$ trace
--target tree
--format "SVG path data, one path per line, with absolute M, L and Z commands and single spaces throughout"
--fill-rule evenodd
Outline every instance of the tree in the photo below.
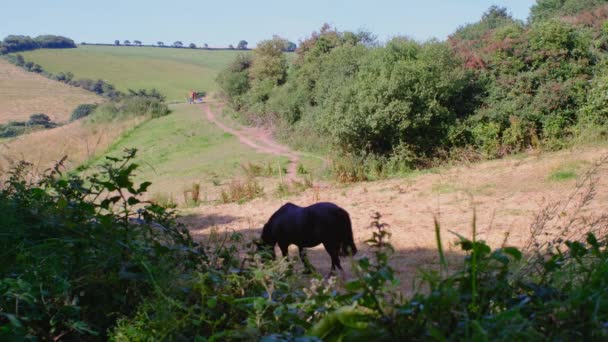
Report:
M 196 44 L 192 43 L 190 43 L 189 46 L 189 48 L 194 49 L 198 48 L 197 47 Z
M 9 52 L 15 52 L 20 51 L 33 50 L 39 48 L 39 45 L 32 38 L 28 36 L 16 35 L 9 35 L 4 39 L 3 43 L 3 47 Z
M 142 44 L 142 42 L 138 40 L 134 40 L 133 43 L 138 46 L 141 46 Z
M 234 49 L 234 47 L 231 43 L 228 47 L 230 49 Z
M 573 15 L 584 10 L 595 8 L 595 7 L 606 4 L 606 0 L 537 0 L 533 6 L 530 9 L 529 22 L 538 22 L 557 16 L 562 16 Z
M 39 114 L 32 114 L 30 117 L 29 124 L 32 125 L 41 125 L 45 127 L 47 127 L 51 125 L 51 120 L 49 116 L 45 114 L 41 113 L 37 113 Z
M 129 46 L 131 45 L 131 42 L 129 40 L 125 40 L 123 43 L 124 45 Z
M 297 49 L 297 45 L 294 42 L 288 41 L 286 45 L 285 51 L 289 52 L 293 52 Z
M 241 40 L 237 45 L 237 49 L 242 50 L 248 49 L 247 48 L 248 42 L 244 40 Z
M 286 47 L 288 41 L 276 36 L 273 39 L 260 42 L 254 50 L 254 57 L 250 75 L 252 79 L 257 81 L 268 80 L 272 81 L 276 85 L 282 84 L 285 81 L 287 72 L 287 62 L 283 51 Z
M 209 47 L 207 43 L 205 43 L 204 46 L 205 49 L 208 49 Z
M 119 46 L 120 45 L 120 41 L 119 40 L 115 40 L 114 43 L 114 45 Z
M 239 53 L 234 61 L 230 63 L 230 65 L 219 73 L 216 79 L 225 95 L 227 95 L 231 102 L 238 106 L 237 97 L 246 93 L 250 88 L 248 71 L 252 63 L 252 56 L 249 54 Z
M 158 41 L 157 44 L 159 47 L 164 47 L 164 42 L 160 41 Z
M 173 44 L 174 47 L 179 48 L 183 47 L 183 43 L 180 41 L 175 41 Z
M 75 42 L 71 39 L 62 36 L 52 35 L 41 35 L 34 38 L 34 40 L 40 48 L 75 48 L 76 46 Z

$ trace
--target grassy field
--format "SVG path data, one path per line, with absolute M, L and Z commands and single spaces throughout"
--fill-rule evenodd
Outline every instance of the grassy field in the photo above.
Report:
M 173 113 L 164 117 L 147 121 L 125 135 L 109 148 L 107 155 L 119 156 L 125 148 L 137 148 L 138 152 L 136 161 L 140 166 L 137 175 L 136 181 L 151 181 L 150 194 L 161 193 L 175 196 L 176 200 L 180 200 L 184 189 L 198 182 L 206 193 L 233 178 L 245 175 L 241 166 L 250 162 L 263 166 L 280 164 L 284 167 L 288 159 L 257 152 L 239 142 L 237 138 L 220 130 L 204 119 L 200 106 L 181 104 L 171 106 Z
M 189 90 L 210 91 L 217 89 L 214 79 L 219 71 L 231 62 L 240 51 L 223 50 L 219 51 L 205 50 L 140 47 L 81 46 L 76 49 L 42 49 L 23 53 L 25 59 L 40 64 L 44 69 L 53 73 L 66 72 L 71 72 L 78 78 L 103 79 L 114 85 L 120 90 L 147 88 L 157 88 L 166 95 L 169 101 L 185 99 Z
M 253 163 L 265 169 L 272 167 L 275 171 L 274 177 L 259 179 L 269 194 L 276 186 L 278 165 L 286 169 L 288 158 L 258 152 L 244 145 L 235 137 L 219 129 L 206 119 L 200 106 L 177 104 L 171 106 L 173 113 L 168 116 L 143 122 L 132 122 L 118 130 L 111 127 L 120 123 L 108 123 L 101 129 L 96 129 L 95 125 L 73 124 L 54 130 L 17 139 L 4 144 L 4 153 L 13 160 L 27 159 L 42 167 L 62 157 L 64 153 L 69 155 L 69 169 L 81 165 L 89 169 L 102 161 L 105 155 L 118 156 L 126 148 L 138 148 L 137 161 L 140 165 L 136 181 L 151 181 L 150 195 L 161 194 L 171 196 L 179 203 L 184 190 L 196 183 L 201 184 L 202 192 L 216 198 L 219 192 L 234 178 L 242 178 L 246 173 L 241 166 Z M 239 52 L 183 49 L 169 49 L 142 47 L 82 46 L 76 49 L 53 50 L 44 49 L 22 53 L 26 59 L 42 65 L 44 69 L 52 73 L 71 72 L 78 78 L 104 79 L 121 90 L 145 88 L 157 88 L 168 97 L 169 101 L 182 100 L 190 89 L 209 91 L 216 90 L 215 78 L 218 72 L 232 61 Z M 301 163 L 306 170 L 313 171 L 322 163 L 314 158 L 302 158 Z M 45 139 L 54 142 L 45 145 Z
M 87 91 L 47 79 L 42 76 L 26 71 L 0 59 L 0 124 L 10 121 L 26 121 L 32 113 L 45 113 L 54 121 L 62 122 L 68 120 L 71 113 L 76 106 L 83 103 L 100 103 L 103 99 Z

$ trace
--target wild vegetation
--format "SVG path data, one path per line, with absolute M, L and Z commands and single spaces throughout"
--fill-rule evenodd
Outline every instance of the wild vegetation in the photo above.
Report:
M 300 43 L 294 63 L 289 67 L 277 52 L 286 42 L 277 37 L 260 43 L 252 55 L 241 55 L 217 77 L 218 82 L 231 104 L 251 121 L 271 121 L 281 129 L 279 133 L 297 147 L 315 150 L 329 144 L 340 150 L 340 159 L 349 158 L 361 159 L 360 165 L 368 175 L 379 170 L 388 173 L 431 165 L 437 160 L 494 158 L 531 148 L 556 149 L 571 145 L 575 141 L 604 136 L 605 124 L 601 108 L 605 107 L 604 86 L 608 9 L 603 1 L 539 1 L 532 9 L 531 22 L 524 23 L 511 17 L 505 8 L 491 7 L 478 22 L 462 26 L 444 42 L 433 40 L 421 43 L 399 36 L 381 45 L 369 32 L 341 32 L 327 25 Z
M 11 121 L 6 124 L 0 124 L 0 138 L 9 138 L 35 131 L 37 130 L 54 128 L 59 125 L 50 119 L 48 115 L 41 113 L 31 115 L 28 121 Z
M 55 122 L 67 122 L 72 112 L 80 103 L 102 103 L 103 98 L 84 90 L 55 82 L 36 73 L 26 71 L 8 63 L 5 59 L 0 59 L 0 103 L 0 123 L 4 124 L 10 121 L 27 121 L 29 116 L 33 113 L 45 113 Z
M 61 162 L 38 180 L 32 180 L 24 162 L 11 171 L 11 178 L 0 188 L 0 207 L 5 214 L 0 220 L 3 262 L 0 266 L 0 318 L 2 339 L 102 340 L 109 338 L 119 341 L 160 339 L 213 340 L 255 340 L 290 341 L 297 337 L 312 341 L 331 341 L 431 339 L 479 340 L 604 339 L 608 334 L 605 328 L 608 306 L 603 294 L 608 290 L 605 218 L 592 221 L 572 221 L 553 239 L 545 240 L 544 226 L 550 219 L 552 210 L 541 212 L 536 223 L 530 250 L 523 251 L 505 246 L 492 250 L 485 242 L 476 240 L 475 218 L 471 239 L 459 235 L 458 244 L 466 255 L 458 272 L 448 274 L 441 226 L 435 225 L 440 270 L 423 273 L 419 280 L 427 290 L 405 299 L 395 288 L 395 272 L 388 262 L 393 252 L 390 242 L 390 231 L 378 213 L 372 216 L 371 237 L 367 242 L 373 254 L 353 262 L 354 278 L 340 286 L 335 278 L 303 280 L 292 270 L 288 260 L 267 261 L 256 252 L 255 244 L 245 245 L 239 233 L 216 233 L 204 242 L 196 243 L 185 228 L 175 223 L 173 212 L 140 200 L 150 183 L 134 184 L 132 176 L 139 166 L 130 162 L 137 152 L 129 149 L 122 158 L 110 158 L 100 167 L 100 171 L 85 178 L 63 174 Z M 593 195 L 592 171 L 578 189 L 586 197 Z
M 400 290 L 395 268 L 389 263 L 395 254 L 390 234 L 404 227 L 388 227 L 380 213 L 373 213 L 362 250 L 369 251 L 352 262 L 352 278 L 341 282 L 337 278 L 303 277 L 289 259 L 273 260 L 239 232 L 210 229 L 207 238 L 196 241 L 191 232 L 176 220 L 173 195 L 146 196 L 153 185 L 145 178 L 158 173 L 174 188 L 177 176 L 207 173 L 215 187 L 220 184 L 209 169 L 226 174 L 240 165 L 249 178 L 223 187 L 220 201 L 231 203 L 258 197 L 264 190 L 255 177 L 284 173 L 284 166 L 242 147 L 233 136 L 201 125 L 199 106 L 176 105 L 171 116 L 163 94 L 145 87 L 123 88 L 114 100 L 97 106 L 80 106 L 72 115 L 74 122 L 51 131 L 88 126 L 103 131 L 108 123 L 136 120 L 140 129 L 129 130 L 110 146 L 103 159 L 96 155 L 75 172 L 67 172 L 66 157 L 40 175 L 27 162 L 19 162 L 6 173 L 0 188 L 0 340 L 222 341 L 227 340 L 297 341 L 520 340 L 608 340 L 608 216 L 602 213 L 589 214 L 586 207 L 597 194 L 598 174 L 608 161 L 604 156 L 582 174 L 579 164 L 561 164 L 542 176 L 554 186 L 576 179 L 575 192 L 543 207 L 533 220 L 526 245 L 516 249 L 506 242 L 493 246 L 479 239 L 477 213 L 473 212 L 470 237 L 454 233 L 460 254 L 448 257 L 446 231 L 437 218 L 429 232 L 434 235 L 437 268 L 422 268 L 414 278 L 414 293 L 406 298 Z M 369 32 L 341 32 L 326 26 L 301 43 L 292 66 L 283 52 L 289 43 L 279 37 L 260 43 L 253 54 L 242 54 L 216 78 L 232 106 L 253 122 L 273 122 L 295 146 L 318 150 L 324 143 L 341 154 L 330 164 L 337 179 L 347 182 L 373 178 L 450 158 L 495 158 L 530 148 L 560 149 L 578 140 L 603 138 L 606 133 L 606 23 L 608 8 L 597 1 L 538 1 L 527 24 L 513 19 L 503 9 L 492 7 L 479 22 L 461 27 L 447 42 L 431 41 L 421 43 L 399 37 L 381 45 Z M 199 205 L 205 185 L 190 177 L 182 191 L 186 202 Z M 215 156 L 218 141 L 232 143 L 229 156 L 223 150 L 221 162 L 191 162 L 202 154 Z M 455 192 L 456 184 L 443 183 L 431 186 L 434 194 Z M 30 123 L 50 124 L 50 118 L 39 114 L 30 118 Z M 280 197 L 294 191 L 282 181 L 276 192 Z M 396 197 L 385 191 L 382 201 L 391 202 Z M 296 172 L 303 176 L 310 171 L 300 164 Z M 400 183 L 392 192 L 407 192 Z M 42 56 L 49 51 L 37 51 L 28 56 Z M 313 186 L 306 177 L 301 187 Z M 142 153 L 128 147 L 140 144 Z M 37 72 L 36 64 L 24 68 Z M 509 175 L 513 185 L 521 180 Z
M 28 36 L 16 35 L 9 35 L 0 42 L 0 55 L 13 52 L 32 50 L 43 48 L 52 49 L 71 48 L 75 48 L 76 46 L 73 40 L 65 37 L 54 35 L 40 35 L 34 38 Z

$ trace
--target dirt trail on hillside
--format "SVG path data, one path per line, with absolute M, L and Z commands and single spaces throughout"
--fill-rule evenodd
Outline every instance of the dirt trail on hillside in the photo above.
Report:
M 242 126 L 236 128 L 230 127 L 218 120 L 216 114 L 208 102 L 201 105 L 206 114 L 207 120 L 218 126 L 220 129 L 237 137 L 240 142 L 254 149 L 259 152 L 279 156 L 283 156 L 288 158 L 289 162 L 285 177 L 290 182 L 298 179 L 297 174 L 297 166 L 300 159 L 300 154 L 292 150 L 288 147 L 280 144 L 273 139 L 271 131 L 258 127 L 246 127 Z M 218 107 L 217 111 L 221 112 L 224 103 L 213 103 Z

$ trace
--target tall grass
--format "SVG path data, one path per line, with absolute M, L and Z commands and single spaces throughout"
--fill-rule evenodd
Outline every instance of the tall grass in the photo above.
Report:
M 244 180 L 235 179 L 229 182 L 227 186 L 221 191 L 220 196 L 220 203 L 229 203 L 233 202 L 242 203 L 263 195 L 263 189 L 257 181 L 253 178 L 248 178 Z

